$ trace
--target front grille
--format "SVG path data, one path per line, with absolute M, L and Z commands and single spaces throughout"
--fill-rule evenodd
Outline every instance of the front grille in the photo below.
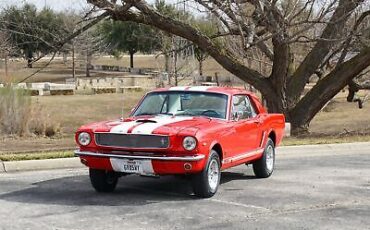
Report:
M 96 144 L 100 146 L 112 147 L 133 148 L 168 148 L 169 144 L 169 137 L 167 136 L 149 135 L 127 134 L 102 133 L 101 133 L 96 133 L 95 138 Z

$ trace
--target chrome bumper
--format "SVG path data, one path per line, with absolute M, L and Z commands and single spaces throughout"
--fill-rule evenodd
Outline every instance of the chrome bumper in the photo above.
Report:
M 203 159 L 206 157 L 203 155 L 183 156 L 184 157 L 166 156 L 143 156 L 137 155 L 139 156 L 133 155 L 129 155 L 113 154 L 109 154 L 92 152 L 76 150 L 75 152 L 74 152 L 76 156 L 82 156 L 103 157 L 115 158 L 126 159 L 133 159 L 152 160 L 173 161 L 198 161 Z

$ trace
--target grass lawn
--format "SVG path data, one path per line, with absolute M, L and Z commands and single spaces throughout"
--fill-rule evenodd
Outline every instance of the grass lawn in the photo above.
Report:
M 37 150 L 42 151 L 51 149 L 58 152 L 62 149 L 70 149 L 75 146 L 73 136 L 74 131 L 81 125 L 96 121 L 115 119 L 128 114 L 145 92 L 136 92 L 138 93 L 115 94 L 85 95 L 32 97 L 33 102 L 40 104 L 44 112 L 56 123 L 60 125 L 62 131 L 61 135 L 55 138 L 37 138 L 33 137 L 15 138 L 4 138 L 0 139 L 0 155 L 5 153 L 14 152 L 28 152 L 32 150 Z M 284 145 L 312 144 L 327 143 L 336 143 L 360 141 L 370 141 L 370 104 L 365 104 L 363 109 L 358 109 L 357 104 L 345 102 L 346 93 L 342 92 L 336 96 L 328 106 L 315 117 L 310 126 L 311 135 L 304 137 L 294 138 L 296 137 L 286 138 L 283 142 Z M 29 81 L 47 81 L 58 82 L 71 77 L 70 62 L 64 65 L 61 59 L 55 61 L 47 68 L 33 78 Z M 163 58 L 160 57 L 156 59 L 152 56 L 146 56 L 138 55 L 135 59 L 136 66 L 161 69 L 163 65 Z M 10 72 L 14 79 L 18 80 L 23 78 L 34 71 L 29 69 L 23 68 L 24 63 L 20 62 L 12 62 Z M 212 76 L 216 72 L 223 74 L 229 74 L 213 60 L 207 60 L 205 65 L 205 73 Z M 128 66 L 128 57 L 124 57 L 120 60 L 104 57 L 93 60 L 97 64 L 104 64 Z M 0 80 L 4 75 L 0 65 Z M 76 74 L 84 74 L 83 70 L 79 70 Z M 358 94 L 364 96 L 367 92 L 361 92 Z M 35 69 L 43 64 L 35 64 Z
M 52 151 L 50 152 L 46 152 L 26 153 L 16 153 L 0 154 L 0 161 L 12 161 L 31 160 L 35 160 L 50 159 L 63 158 L 67 158 L 74 157 L 74 155 L 73 151 Z

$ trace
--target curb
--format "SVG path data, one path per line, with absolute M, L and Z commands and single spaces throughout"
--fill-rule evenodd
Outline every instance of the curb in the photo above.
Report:
M 80 161 L 78 157 L 75 157 L 71 158 L 61 158 L 57 159 L 35 160 L 17 161 L 1 162 L 2 166 L 1 168 L 0 166 L 0 173 L 18 172 L 21 171 L 42 170 L 58 169 L 71 168 L 81 168 L 85 167 L 80 163 Z

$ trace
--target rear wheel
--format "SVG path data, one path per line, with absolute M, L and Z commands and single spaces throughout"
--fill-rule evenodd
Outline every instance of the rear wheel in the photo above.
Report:
M 118 175 L 116 172 L 103 170 L 95 169 L 91 169 L 90 167 L 89 171 L 90 179 L 92 185 L 97 192 L 103 192 L 105 193 L 112 192 L 115 190 L 118 180 Z
M 211 197 L 216 193 L 219 186 L 221 175 L 221 168 L 220 159 L 218 154 L 215 150 L 211 150 L 209 158 L 206 166 L 201 173 L 194 175 L 192 179 L 193 187 L 193 188 L 195 195 L 203 198 L 207 198 Z
M 275 149 L 274 142 L 269 138 L 266 145 L 262 158 L 257 161 L 253 164 L 253 170 L 257 178 L 268 178 L 273 173 L 275 162 Z

